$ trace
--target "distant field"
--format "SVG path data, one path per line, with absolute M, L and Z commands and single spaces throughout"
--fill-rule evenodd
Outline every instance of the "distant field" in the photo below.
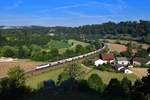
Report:
M 143 48 L 146 49 L 149 47 L 150 47 L 150 45 L 145 43 L 142 43 L 134 41 L 123 40 L 111 39 L 101 39 L 99 40 L 110 42 L 108 43 L 113 43 L 117 44 L 117 42 L 120 42 L 122 44 L 126 44 L 130 42 L 131 42 L 137 45 L 142 45 Z
M 68 40 L 68 42 L 71 46 L 72 45 L 71 48 L 75 48 L 76 45 L 82 45 L 84 47 L 89 45 L 89 43 L 82 42 L 80 41 L 72 40 Z M 73 43 L 73 45 L 71 44 Z
M 55 48 L 59 49 L 64 48 L 69 48 L 70 46 L 67 42 L 61 41 L 51 40 L 47 45 L 47 47 L 51 49 L 51 48 Z
M 78 45 L 83 45 L 81 46 L 85 47 L 89 45 L 89 43 L 82 42 L 80 41 L 74 40 L 70 39 L 72 40 L 68 40 L 68 43 L 69 47 L 60 48 L 59 51 L 61 55 L 63 53 L 67 50 L 65 49 L 70 49 L 74 50 L 77 44 Z M 62 45 L 63 45 L 63 44 L 62 43 Z
M 106 43 L 108 46 L 112 51 L 116 51 L 121 52 L 126 51 L 127 47 L 124 45 L 112 43 Z

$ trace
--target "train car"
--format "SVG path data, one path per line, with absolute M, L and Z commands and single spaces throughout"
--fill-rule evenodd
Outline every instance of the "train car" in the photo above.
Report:
M 37 65 L 36 68 L 36 70 L 46 68 L 50 66 L 49 64 L 40 64 L 42 65 Z
M 81 55 L 77 57 L 82 58 L 83 58 L 83 55 Z
M 72 58 L 68 58 L 68 59 L 65 60 L 69 62 L 73 60 Z
M 66 60 L 61 60 L 57 62 L 61 64 L 66 62 Z
M 54 66 L 60 63 L 57 61 L 55 62 L 49 63 L 52 65 L 50 66 Z

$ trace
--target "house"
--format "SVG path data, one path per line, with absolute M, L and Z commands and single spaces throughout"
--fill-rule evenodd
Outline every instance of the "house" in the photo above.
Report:
M 132 74 L 133 72 L 126 67 L 126 66 L 118 64 L 115 64 L 114 67 L 117 71 L 124 72 L 126 74 Z
M 100 55 L 100 59 L 103 59 L 101 60 L 106 61 L 113 62 L 114 60 L 115 59 L 113 54 L 112 53 L 108 53 L 106 54 L 102 54 Z
M 150 64 L 150 60 L 145 58 L 136 57 L 134 58 L 133 59 L 132 64 L 134 65 L 138 65 L 139 66 L 143 64 L 148 65 Z
M 95 66 L 97 66 L 102 65 L 107 63 L 107 61 L 104 61 L 101 59 L 95 61 Z
M 97 66 L 105 64 L 109 62 L 111 63 L 115 61 L 114 57 L 112 53 L 107 53 L 109 54 L 101 54 L 100 56 L 100 60 L 99 58 L 96 62 L 95 60 L 95 66 Z
M 128 58 L 124 57 L 116 57 L 116 60 L 117 64 L 123 65 L 127 66 L 130 62 L 129 62 Z

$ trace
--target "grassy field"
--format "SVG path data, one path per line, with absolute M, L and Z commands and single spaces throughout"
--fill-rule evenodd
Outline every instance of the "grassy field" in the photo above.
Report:
M 83 45 L 81 46 L 85 47 L 89 45 L 89 43 L 87 43 L 75 40 L 70 39 L 69 41 L 68 39 L 68 43 L 69 47 L 60 48 L 59 51 L 61 55 L 63 53 L 67 50 L 65 49 L 69 49 L 74 50 L 77 44 L 78 45 Z M 62 45 L 63 45 L 63 44 L 62 43 Z
M 49 70 L 45 72 L 41 73 L 37 75 L 33 75 L 33 76 L 27 78 L 26 83 L 26 85 L 31 87 L 34 88 L 38 88 L 38 85 L 45 80 L 54 80 L 56 83 L 59 74 L 63 72 L 64 68 L 58 68 L 50 70 Z
M 47 46 L 49 49 L 54 48 L 60 49 L 63 48 L 69 48 L 70 46 L 67 42 L 61 41 L 51 40 L 47 45 Z
M 81 42 L 81 41 L 76 41 L 76 40 L 68 40 L 68 42 L 70 45 L 72 45 L 71 48 L 75 48 L 76 45 L 82 45 L 84 47 L 89 45 L 89 43 Z M 72 45 L 73 44 L 73 45 Z
M 116 78 L 120 80 L 124 77 L 126 77 L 132 81 L 133 82 L 137 79 L 139 78 L 137 77 L 136 76 L 132 74 L 133 75 L 129 75 L 121 73 L 109 72 L 104 71 L 94 70 L 90 68 L 87 68 L 82 66 L 81 70 L 82 68 L 82 71 L 86 72 L 81 77 L 85 79 L 88 79 L 89 76 L 94 73 L 98 74 L 102 79 L 105 84 L 108 84 L 111 79 L 112 78 Z M 49 80 L 50 79 L 55 81 L 56 83 L 59 74 L 63 72 L 64 68 L 58 68 L 56 69 L 50 70 L 46 72 L 36 75 L 34 75 L 30 77 L 27 79 L 26 84 L 31 87 L 36 89 L 41 82 L 45 80 Z
M 133 74 L 126 74 L 122 73 L 110 72 L 105 71 L 93 70 L 95 69 L 91 70 L 87 75 L 86 73 L 85 79 L 89 79 L 87 78 L 92 74 L 98 74 L 102 79 L 105 84 L 108 84 L 111 79 L 113 78 L 117 78 L 119 80 L 124 79 L 122 78 L 126 77 L 133 82 L 137 79 L 139 78 Z

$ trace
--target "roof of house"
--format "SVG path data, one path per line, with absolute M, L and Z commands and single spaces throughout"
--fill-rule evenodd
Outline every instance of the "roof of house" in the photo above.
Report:
M 116 57 L 116 60 L 119 61 L 129 61 L 128 58 L 124 57 Z
M 109 54 L 101 54 L 100 59 L 105 60 L 114 60 L 114 55 L 111 53 L 107 53 Z
M 133 61 L 139 62 L 144 64 L 148 62 L 150 60 L 145 58 L 135 57 L 137 58 L 133 58 Z
M 125 70 L 126 68 L 126 66 L 118 64 L 116 64 L 115 63 L 114 68 L 118 70 L 118 69 L 121 70 Z

